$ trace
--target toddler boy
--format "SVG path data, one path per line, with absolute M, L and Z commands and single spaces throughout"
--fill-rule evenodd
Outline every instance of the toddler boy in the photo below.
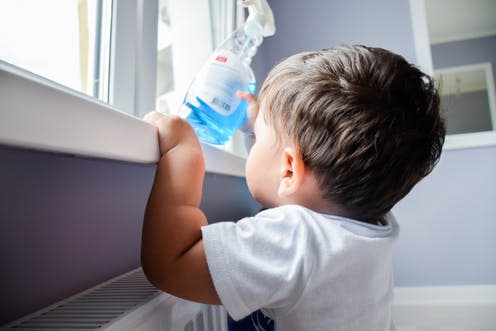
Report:
M 246 178 L 252 196 L 267 209 L 254 216 L 234 222 L 222 222 L 208 225 L 206 217 L 199 208 L 204 174 L 204 162 L 199 142 L 188 123 L 177 117 L 151 113 L 145 119 L 156 126 L 159 134 L 161 157 L 145 214 L 142 247 L 142 263 L 144 271 L 155 286 L 179 297 L 199 302 L 224 305 L 231 317 L 240 319 L 259 309 L 275 321 L 275 330 L 393 330 L 391 307 L 393 295 L 392 245 L 397 233 L 397 224 L 389 212 L 434 166 L 439 158 L 444 140 L 445 128 L 439 113 L 439 97 L 431 79 L 399 56 L 383 49 L 360 46 L 343 46 L 337 48 L 298 54 L 286 59 L 272 70 L 261 88 L 258 105 L 253 96 L 243 95 L 251 104 L 251 114 L 256 117 L 253 128 L 255 141 L 246 162 Z

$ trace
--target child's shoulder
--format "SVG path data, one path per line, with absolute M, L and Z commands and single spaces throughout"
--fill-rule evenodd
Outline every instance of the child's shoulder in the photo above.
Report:
M 300 205 L 294 204 L 288 204 L 279 206 L 265 209 L 261 210 L 255 217 L 274 217 L 280 215 L 284 215 L 297 216 L 301 217 L 313 215 L 324 215 L 317 212 L 313 210 Z
M 274 224 L 280 223 L 286 226 L 292 224 L 295 226 L 304 225 L 306 221 L 310 220 L 315 221 L 326 221 L 329 215 L 322 214 L 315 211 L 311 209 L 304 207 L 300 205 L 293 204 L 289 204 L 276 207 L 265 209 L 261 211 L 250 219 L 260 222 L 270 222 Z
M 300 205 L 289 204 L 263 210 L 254 216 L 245 219 L 238 223 L 250 223 L 261 233 L 275 233 L 291 235 L 299 232 L 299 237 L 304 237 L 308 240 L 315 239 L 325 237 L 331 237 L 336 235 L 343 230 L 339 223 L 337 216 L 324 214 L 318 212 Z
M 375 225 L 344 217 L 330 214 L 326 214 L 318 212 L 300 205 L 291 204 L 265 209 L 260 212 L 251 219 L 258 222 L 269 222 L 274 225 L 279 224 L 285 227 L 297 227 L 312 228 L 317 231 L 326 230 L 330 236 L 345 232 L 364 237 L 378 238 L 395 237 L 398 232 L 398 225 L 394 216 L 390 212 L 386 215 L 379 225 Z

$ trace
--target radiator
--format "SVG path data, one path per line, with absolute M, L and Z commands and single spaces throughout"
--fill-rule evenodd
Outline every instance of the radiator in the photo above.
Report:
M 33 331 L 55 331 L 59 330 L 76 331 L 98 330 L 103 331 L 157 331 L 161 330 L 180 331 L 227 331 L 227 316 L 225 310 L 220 306 L 203 305 L 180 299 L 156 289 L 148 281 L 142 270 L 138 268 L 38 311 L 6 325 L 0 328 L 0 330 Z

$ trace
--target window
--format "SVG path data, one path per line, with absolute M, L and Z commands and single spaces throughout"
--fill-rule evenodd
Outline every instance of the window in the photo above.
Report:
M 496 2 L 483 0 L 410 0 L 411 13 L 417 59 L 423 71 L 434 76 L 437 84 L 441 87 L 442 104 L 448 131 L 444 147 L 448 149 L 489 146 L 496 145 L 495 81 L 491 70 L 495 67 L 493 47 L 496 41 Z
M 91 96 L 108 101 L 108 75 L 109 61 L 111 0 L 2 0 L 0 6 L 0 59 L 4 61 Z
M 235 5 L 218 0 L 163 1 L 161 5 L 164 25 L 170 17 L 169 45 L 161 39 L 157 43 L 159 0 L 1 0 L 0 6 L 0 110 L 0 145 L 140 162 L 155 162 L 158 156 L 156 134 L 147 124 L 121 113 L 126 113 L 141 118 L 156 107 L 158 89 L 161 98 L 168 98 L 169 110 L 180 104 L 190 82 L 212 51 L 213 41 L 212 36 L 218 28 L 213 26 L 210 9 L 215 2 L 220 9 Z M 226 161 L 226 154 L 214 149 L 207 154 L 207 169 L 229 173 L 232 164 Z M 161 73 L 169 76 L 168 86 L 163 87 Z M 241 161 L 237 161 L 236 174 L 242 173 Z M 163 66 L 161 61 L 168 58 L 170 64 Z M 235 151 L 232 141 L 226 150 Z M 168 47 L 169 55 L 159 52 Z M 170 12 L 163 13 L 164 4 Z M 244 144 L 239 142 L 240 149 L 244 150 Z
M 483 64 L 467 65 L 434 70 L 434 76 L 440 87 L 441 103 L 447 119 L 447 134 L 460 134 L 474 132 L 492 131 L 496 126 L 496 112 L 494 82 L 491 63 L 481 63 Z
M 215 0 L 176 1 L 170 0 L 160 0 L 158 14 L 157 59 L 157 93 L 156 108 L 164 112 L 177 113 L 186 92 L 191 82 L 211 53 L 236 27 L 236 21 L 241 22 L 242 8 L 237 8 L 236 2 Z
M 157 53 L 156 109 L 160 111 L 174 114 L 185 115 L 181 108 L 182 101 L 190 84 L 216 46 L 220 44 L 232 31 L 244 21 L 245 9 L 241 6 L 237 6 L 236 1 L 210 0 L 178 1 L 169 0 L 160 0 L 158 12 Z M 223 146 L 216 146 L 242 157 L 246 157 L 247 153 L 243 134 L 238 132 L 234 137 Z
M 157 49 L 157 95 L 156 108 L 161 111 L 177 114 L 183 98 L 191 81 L 213 50 L 209 0 L 182 1 L 160 0 L 158 14 Z

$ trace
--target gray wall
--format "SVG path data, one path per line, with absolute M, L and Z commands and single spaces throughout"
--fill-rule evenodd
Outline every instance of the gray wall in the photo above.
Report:
M 400 236 L 397 245 L 395 260 L 395 275 L 397 285 L 404 286 L 434 285 L 485 284 L 496 284 L 496 170 L 496 147 L 488 147 L 445 151 L 433 172 L 416 186 L 409 195 L 393 209 L 400 225 Z
M 431 46 L 431 50 L 433 62 L 433 66 L 435 69 L 479 63 L 488 62 L 492 63 L 493 70 L 496 70 L 496 36 L 482 38 L 472 39 L 461 41 L 436 44 Z
M 282 59 L 299 52 L 332 47 L 343 44 L 364 44 L 370 46 L 375 46 L 389 49 L 402 55 L 410 61 L 415 61 L 415 54 L 408 0 L 383 0 L 373 1 L 351 0 L 346 1 L 340 0 L 269 0 L 269 4 L 273 10 L 277 30 L 275 35 L 265 39 L 254 60 L 254 71 L 260 85 L 269 70 Z
M 155 166 L 79 158 L 69 156 L 4 148 L 0 149 L 0 325 L 64 298 L 138 266 L 139 262 L 142 217 L 155 172 Z M 251 199 L 244 178 L 206 174 L 202 207 L 210 220 L 235 220 L 258 211 L 258 205 Z

